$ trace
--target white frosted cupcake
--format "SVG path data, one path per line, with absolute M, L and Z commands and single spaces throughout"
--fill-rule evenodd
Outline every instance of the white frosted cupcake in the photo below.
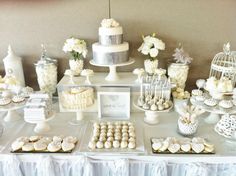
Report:
M 206 99 L 204 102 L 204 104 L 208 105 L 206 106 L 211 106 L 212 107 L 217 105 L 217 100 L 216 100 L 212 98 L 210 99 Z
M 233 102 L 232 104 L 231 100 L 221 100 L 219 103 L 219 105 L 220 107 L 228 109 L 233 107 Z
M 10 104 L 11 103 L 11 99 L 9 98 L 0 98 L 0 106 L 4 106 Z

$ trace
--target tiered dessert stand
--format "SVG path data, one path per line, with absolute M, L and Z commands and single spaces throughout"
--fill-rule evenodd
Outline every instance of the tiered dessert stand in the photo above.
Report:
M 126 62 L 117 64 L 110 64 L 112 65 L 106 64 L 108 65 L 99 64 L 95 63 L 92 59 L 90 62 L 90 64 L 95 66 L 102 67 L 109 67 L 109 74 L 106 76 L 105 80 L 108 81 L 115 81 L 119 80 L 119 77 L 116 70 L 117 67 L 125 66 L 133 64 L 135 61 L 134 59 L 130 58 L 130 60 Z
M 4 121 L 7 122 L 13 122 L 19 120 L 21 117 L 19 113 L 18 114 L 17 110 L 21 109 L 25 106 L 25 102 L 20 102 L 22 103 L 11 103 L 8 105 L 4 106 L 0 106 L 0 111 L 5 112 L 7 112 L 6 116 L 4 117 Z
M 138 109 L 145 112 L 144 122 L 145 122 L 150 125 L 154 125 L 159 123 L 159 118 L 158 118 L 160 113 L 163 113 L 168 112 L 172 109 L 173 105 L 173 104 L 167 109 L 160 111 L 158 111 L 146 110 L 141 107 L 140 107 L 134 103 L 134 106 Z
M 208 106 L 204 104 L 204 102 L 197 101 L 194 97 L 190 97 L 192 98 L 190 100 L 192 104 L 210 113 L 209 116 L 206 117 L 205 120 L 206 123 L 213 124 L 217 123 L 220 119 L 220 115 L 229 114 L 229 115 L 231 114 L 235 114 L 236 112 L 236 106 L 234 106 L 231 108 L 227 109 L 220 107 L 217 105 L 213 107 Z

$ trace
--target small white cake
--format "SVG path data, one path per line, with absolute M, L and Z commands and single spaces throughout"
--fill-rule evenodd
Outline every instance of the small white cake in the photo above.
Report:
M 89 106 L 91 106 L 94 102 L 94 93 L 93 88 L 89 87 L 90 88 L 83 87 L 79 87 L 81 88 L 72 88 L 69 90 L 62 91 L 61 100 L 62 106 L 67 109 L 84 109 Z

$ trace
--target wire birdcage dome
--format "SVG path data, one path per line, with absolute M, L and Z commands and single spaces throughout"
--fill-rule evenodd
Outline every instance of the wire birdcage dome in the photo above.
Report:
M 214 77 L 219 80 L 224 77 L 225 77 L 232 81 L 232 85 L 235 86 L 236 78 L 236 51 L 230 51 L 230 44 L 228 43 L 223 45 L 223 52 L 216 54 L 211 63 L 210 75 L 208 76 L 213 77 Z

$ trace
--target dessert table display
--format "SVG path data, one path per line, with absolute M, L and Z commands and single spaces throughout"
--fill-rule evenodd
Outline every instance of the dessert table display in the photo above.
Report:
M 236 78 L 236 52 L 231 52 L 229 44 L 224 45 L 224 52 L 216 55 L 211 64 L 210 77 L 206 80 L 200 79 L 196 82 L 198 89 L 192 90 L 191 105 L 187 104 L 191 93 L 184 90 L 189 68 L 189 64 L 192 60 L 182 47 L 175 50 L 174 59 L 177 63 L 169 65 L 168 72 L 169 78 L 165 69 L 159 68 L 157 57 L 160 50 L 165 50 L 165 43 L 153 35 L 143 36 L 143 42 L 138 51 L 150 57 L 144 61 L 145 68 L 135 68 L 133 72 L 121 73 L 117 76 L 116 68 L 134 63 L 134 59 L 129 57 L 129 43 L 123 41 L 123 29 L 118 22 L 113 19 L 104 19 L 99 28 L 99 42 L 92 45 L 93 57 L 89 64 L 97 66 L 103 66 L 111 68 L 107 77 L 105 73 L 95 73 L 89 69 L 83 69 L 84 59 L 88 52 L 86 42 L 72 37 L 67 39 L 62 50 L 72 56 L 69 62 L 70 67 L 57 85 L 58 96 L 53 103 L 52 93 L 54 93 L 57 75 L 57 66 L 55 62 L 46 56 L 46 51 L 44 47 L 40 61 L 36 65 L 36 71 L 41 91 L 32 93 L 30 88 L 19 86 L 17 78 L 11 75 L 13 70 L 8 69 L 8 73 L 2 80 L 0 76 L 0 111 L 10 111 L 10 118 L 4 119 L 11 124 L 2 121 L 3 127 L 0 131 L 4 131 L 0 139 L 0 175 L 16 176 L 27 175 L 49 176 L 72 175 L 151 175 L 164 176 L 187 175 L 236 175 L 236 166 L 235 143 L 225 143 L 225 137 L 234 141 L 236 137 L 236 106 L 236 89 L 234 89 Z M 13 121 L 17 116 L 11 117 L 13 110 L 24 108 L 24 120 Z M 203 120 L 205 111 L 212 113 L 206 119 L 211 122 L 218 120 L 218 114 L 223 114 L 222 118 L 215 126 L 211 123 L 207 125 Z M 72 119 L 69 124 L 67 119 Z

